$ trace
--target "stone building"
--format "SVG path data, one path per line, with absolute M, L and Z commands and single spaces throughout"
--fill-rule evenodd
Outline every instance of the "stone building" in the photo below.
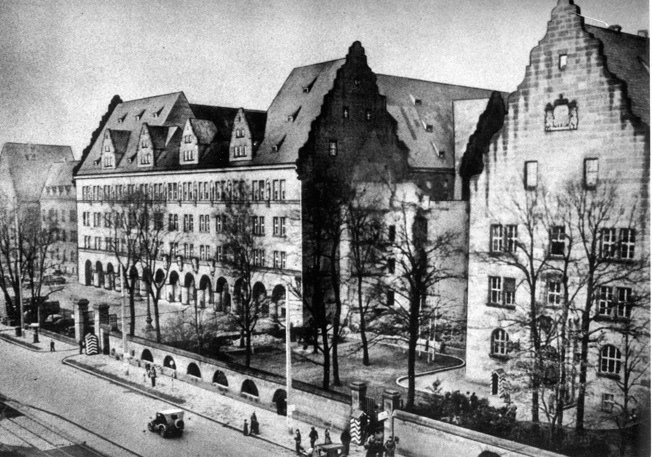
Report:
M 76 203 L 74 185 L 72 177 L 72 169 L 77 163 L 69 146 L 64 146 L 33 144 L 5 143 L 0 154 L 0 191 L 4 200 L 1 204 L 13 207 L 13 202 L 17 201 L 23 217 L 31 217 L 40 222 L 42 228 L 52 227 L 57 229 L 57 237 L 50 247 L 51 256 L 47 263 L 49 275 L 56 270 L 72 274 L 76 272 L 77 245 L 76 240 Z
M 645 336 L 627 339 L 626 329 L 641 324 L 649 335 L 649 190 L 650 174 L 649 123 L 649 38 L 624 33 L 618 27 L 602 28 L 588 25 L 570 0 L 558 0 L 543 38 L 532 51 L 523 81 L 504 103 L 498 96 L 491 99 L 480 118 L 462 161 L 461 175 L 470 204 L 468 288 L 469 287 L 466 360 L 466 377 L 487 386 L 482 395 L 513 394 L 512 401 L 531 379 L 523 376 L 544 353 L 554 360 L 566 351 L 564 401 L 573 415 L 581 387 L 586 385 L 586 410 L 610 412 L 616 403 L 623 404 L 623 391 L 617 386 L 629 377 L 627 355 L 644 347 L 640 368 L 648 363 L 649 339 Z M 560 379 L 559 366 L 553 363 L 540 372 L 541 412 Z M 631 386 L 630 394 L 639 397 L 649 396 L 649 365 Z M 582 334 L 590 334 L 585 380 L 581 371 Z M 528 405 L 531 385 L 519 402 Z M 589 265 L 597 265 L 589 283 Z M 518 409 L 529 417 L 528 407 Z

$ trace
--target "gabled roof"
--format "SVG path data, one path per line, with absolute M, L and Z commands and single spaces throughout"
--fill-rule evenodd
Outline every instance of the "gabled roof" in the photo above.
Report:
M 65 146 L 34 144 L 5 143 L 0 155 L 0 188 L 9 196 L 13 196 L 14 192 L 20 202 L 35 202 L 39 200 L 44 186 L 48 178 L 52 164 L 68 161 L 72 163 L 71 167 L 76 164 L 71 147 Z
M 380 93 L 387 98 L 387 110 L 397 122 L 397 131 L 399 138 L 409 149 L 408 164 L 415 168 L 452 168 L 455 162 L 454 153 L 454 134 L 453 101 L 470 99 L 489 98 L 491 90 L 467 87 L 379 74 L 376 78 Z
M 325 95 L 332 89 L 337 71 L 344 63 L 346 59 L 340 59 L 293 69 L 267 111 L 267 120 L 265 130 L 265 138 L 259 148 L 253 162 L 259 164 L 292 163 L 296 162 L 299 149 L 307 142 L 312 122 L 320 115 Z M 294 121 L 289 121 L 288 117 L 300 110 Z M 275 147 L 282 142 L 281 146 L 276 152 Z
M 590 25 L 585 25 L 586 30 L 603 43 L 603 51 L 606 58 L 606 68 L 614 75 L 627 84 L 627 92 L 630 100 L 633 113 L 649 126 L 650 124 L 650 89 L 649 60 L 649 38 L 625 33 Z
M 45 190 L 49 187 L 62 187 L 70 190 L 69 197 L 68 198 L 74 199 L 74 193 L 72 190 L 74 185 L 73 180 L 73 169 L 78 163 L 78 161 L 72 160 L 70 161 L 53 163 L 50 167 L 48 174 L 48 177 L 44 185 L 42 192 L 42 198 L 46 194 Z
M 217 129 L 215 125 L 212 121 L 200 119 L 190 119 L 191 126 L 197 138 L 198 144 L 210 144 L 215 137 L 217 133 Z
M 216 128 L 218 138 L 221 140 L 226 139 L 230 139 L 234 120 L 238 110 L 237 108 L 190 104 L 190 107 L 194 115 L 192 117 L 203 120 L 211 121 Z
M 148 126 L 151 142 L 152 140 L 153 149 L 159 150 L 165 148 L 166 146 L 168 135 L 169 127 L 165 126 Z
M 387 98 L 387 109 L 398 124 L 398 137 L 410 148 L 409 165 L 418 168 L 452 168 L 454 163 L 453 100 L 487 98 L 491 95 L 491 90 L 472 88 L 386 75 L 376 75 L 379 92 Z M 332 89 L 339 68 L 345 63 L 345 58 L 313 65 L 296 68 L 290 74 L 268 110 L 265 138 L 254 159 L 253 163 L 294 163 L 297 159 L 299 149 L 306 143 L 313 122 L 321 112 L 325 95 Z M 438 151 L 446 151 L 441 159 Z M 426 131 L 430 124 L 432 131 Z M 418 98 L 419 106 L 414 103 Z

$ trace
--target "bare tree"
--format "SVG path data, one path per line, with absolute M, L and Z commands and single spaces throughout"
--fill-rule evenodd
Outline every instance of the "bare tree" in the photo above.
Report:
M 415 403 L 415 371 L 418 340 L 422 331 L 434 314 L 441 310 L 446 304 L 440 303 L 436 306 L 429 303 L 428 298 L 433 296 L 437 287 L 448 280 L 459 278 L 459 273 L 449 262 L 451 257 L 459 252 L 459 235 L 448 231 L 431 236 L 429 231 L 426 211 L 417 205 L 403 204 L 397 213 L 397 217 L 394 240 L 388 243 L 387 254 L 381 265 L 391 275 L 391 283 L 384 278 L 379 280 L 376 287 L 380 294 L 391 297 L 398 294 L 402 303 L 396 303 L 390 298 L 377 302 L 385 313 L 370 324 L 371 328 L 386 337 L 397 338 L 407 342 L 408 350 L 408 390 L 406 408 L 411 409 Z

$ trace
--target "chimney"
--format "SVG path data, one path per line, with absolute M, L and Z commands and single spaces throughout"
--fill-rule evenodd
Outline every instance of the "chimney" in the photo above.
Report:
M 621 32 L 622 28 L 622 26 L 615 24 L 614 25 L 610 25 L 609 28 L 610 30 L 614 30 L 616 32 Z
M 646 29 L 642 29 L 637 32 L 637 35 L 641 37 L 648 37 L 648 30 Z

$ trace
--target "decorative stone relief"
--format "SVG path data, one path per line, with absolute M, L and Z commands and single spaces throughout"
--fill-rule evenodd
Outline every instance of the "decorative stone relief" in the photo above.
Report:
M 560 94 L 558 99 L 552 104 L 548 103 L 545 108 L 545 131 L 574 130 L 578 129 L 578 110 L 576 101 L 569 102 L 568 99 L 563 98 L 563 94 Z

